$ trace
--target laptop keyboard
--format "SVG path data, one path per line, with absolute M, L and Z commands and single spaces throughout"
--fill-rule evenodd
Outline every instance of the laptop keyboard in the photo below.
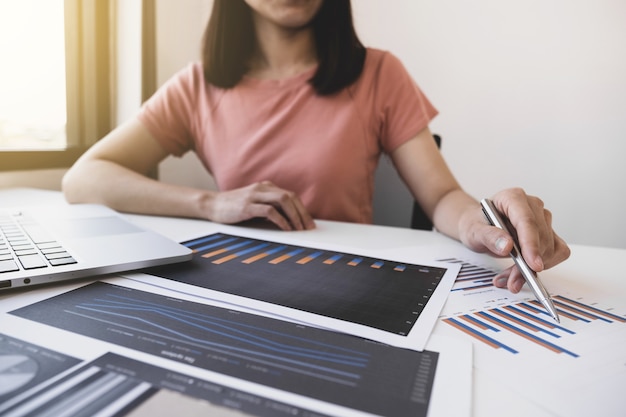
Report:
M 56 241 L 52 235 L 24 213 L 8 213 L 0 211 L 0 274 L 8 272 L 37 269 L 77 263 L 75 259 Z

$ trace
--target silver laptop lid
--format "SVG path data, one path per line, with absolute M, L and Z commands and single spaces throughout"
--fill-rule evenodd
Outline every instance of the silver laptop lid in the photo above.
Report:
M 107 274 L 184 261 L 191 259 L 191 250 L 155 232 L 146 230 L 133 224 L 113 210 L 100 205 L 86 204 L 77 205 L 56 204 L 39 206 L 0 208 L 0 290 L 49 283 L 77 278 Z

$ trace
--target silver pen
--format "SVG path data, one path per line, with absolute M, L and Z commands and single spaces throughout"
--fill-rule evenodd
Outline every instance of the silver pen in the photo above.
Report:
M 486 198 L 481 200 L 480 204 L 487 220 L 494 226 L 507 231 L 511 236 L 513 240 L 513 246 L 510 255 L 537 299 L 541 303 L 556 322 L 561 323 L 558 314 L 549 294 L 539 279 L 536 272 L 530 268 L 522 256 L 517 237 L 517 235 L 506 218 L 498 211 L 491 200 Z

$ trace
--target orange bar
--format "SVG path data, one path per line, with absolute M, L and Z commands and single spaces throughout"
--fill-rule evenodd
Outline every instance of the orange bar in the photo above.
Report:
M 482 329 L 483 330 L 489 330 L 489 328 L 483 324 L 478 322 L 475 322 L 470 319 L 466 316 L 465 315 L 456 317 L 466 321 L 471 324 L 476 326 Z M 455 324 L 451 322 L 450 322 L 449 324 Z M 454 326 L 458 328 L 460 327 L 456 326 Z
M 560 310 L 557 308 L 559 315 L 570 318 L 571 319 L 576 321 L 580 320 L 580 318 L 566 311 Z M 538 308 L 545 309 L 542 304 L 535 300 L 531 300 L 527 302 L 531 304 L 532 304 L 538 307 Z
M 379 269 L 385 264 L 381 261 L 377 261 L 371 265 L 371 268 L 378 269 Z
M 271 264 L 277 264 L 282 262 L 285 260 L 290 258 L 292 256 L 288 254 L 284 254 L 268 262 Z
M 488 340 L 487 338 L 483 338 L 477 334 L 470 332 L 464 328 L 451 321 L 444 319 L 443 321 L 445 322 L 468 335 L 473 337 L 492 347 L 497 349 L 501 347 Z
M 592 320 L 597 320 L 597 317 L 589 313 L 584 312 L 579 309 L 578 310 L 573 307 L 566 305 L 561 303 L 558 307 L 568 310 L 574 314 L 580 315 Z
M 551 324 L 545 323 L 534 317 L 524 316 L 525 318 L 538 324 L 538 325 L 545 326 L 549 327 L 549 328 L 553 329 L 557 326 L 555 326 Z M 509 306 L 504 306 L 504 308 L 514 314 L 517 314 L 517 312 Z M 524 306 L 519 306 L 522 307 Z
M 502 312 L 495 310 L 490 310 L 491 313 L 496 314 L 503 318 L 514 321 L 514 322 L 530 331 L 536 332 L 539 331 L 521 320 L 516 318 L 508 317 L 504 314 L 502 314 Z
M 626 322 L 626 319 L 615 314 L 601 310 L 592 306 L 586 305 L 575 300 L 571 300 L 558 295 L 552 298 L 558 299 L 564 303 L 572 303 L 582 309 L 590 310 L 592 313 L 598 316 L 602 316 L 608 319 L 618 321 L 623 323 Z
M 305 264 L 309 262 L 315 258 L 313 258 L 308 256 L 306 257 L 301 259 L 296 262 L 298 264 Z
M 232 254 L 227 256 L 226 256 L 212 262 L 214 264 L 220 264 L 231 260 L 237 257 L 237 255 L 236 254 Z
M 322 263 L 330 265 L 335 263 L 335 260 L 331 259 L 328 259 L 326 260 Z
M 268 256 L 270 254 L 266 253 L 262 253 L 246 259 L 242 261 L 242 263 L 249 264 Z
M 538 340 L 529 337 L 523 333 L 519 331 L 515 330 L 514 326 L 502 326 L 502 324 L 491 318 L 486 316 L 479 316 L 483 319 L 488 321 L 497 326 L 503 327 L 515 334 L 531 342 L 535 343 L 552 351 L 556 353 L 561 353 L 561 351 L 553 347 Z
M 523 304 L 517 304 L 517 306 L 526 310 L 532 313 L 536 313 L 538 312 L 531 307 Z M 543 306 L 540 307 L 544 308 Z
M 205 258 L 210 258 L 210 257 L 218 255 L 227 251 L 227 249 L 220 249 L 218 250 L 204 254 L 204 255 L 201 256 Z

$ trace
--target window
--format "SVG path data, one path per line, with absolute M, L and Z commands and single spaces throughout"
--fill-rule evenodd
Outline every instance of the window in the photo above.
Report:
M 25 0 L 17 2 L 8 0 L 0 0 L 0 53 L 4 64 L 0 70 L 0 148 L 5 149 L 63 149 L 66 143 L 65 127 L 66 121 L 65 64 L 63 0 Z M 41 66 L 45 61 L 45 72 Z
M 2 59 L 0 70 L 0 171 L 69 167 L 84 150 L 112 128 L 112 94 L 113 78 L 111 68 L 113 44 L 111 40 L 114 0 L 0 0 L 0 55 Z

